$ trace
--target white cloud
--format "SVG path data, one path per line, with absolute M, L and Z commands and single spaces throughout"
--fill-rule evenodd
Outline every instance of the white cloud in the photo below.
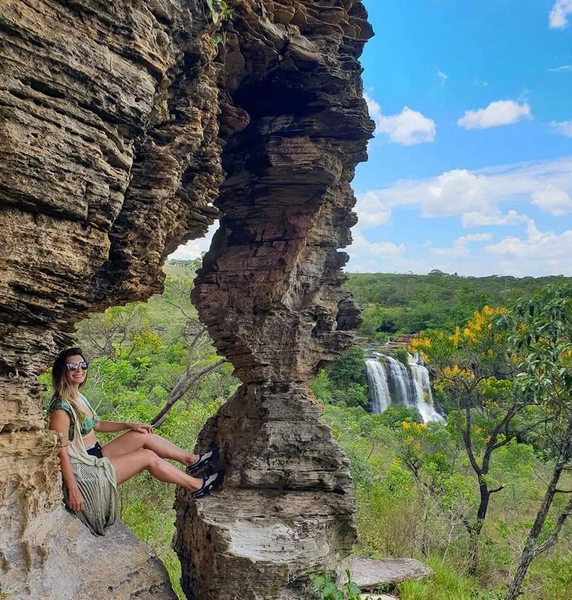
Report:
M 572 65 L 564 65 L 557 67 L 548 69 L 548 72 L 554 72 L 552 73 L 563 72 L 572 72 Z
M 572 120 L 567 121 L 559 122 L 551 122 L 552 127 L 556 129 L 560 133 L 568 137 L 572 137 Z
M 493 236 L 491 233 L 486 232 L 486 233 L 471 234 L 457 238 L 454 242 L 452 246 L 448 248 L 444 247 L 440 247 L 432 248 L 431 251 L 435 254 L 442 256 L 467 256 L 469 253 L 468 243 L 480 243 L 491 240 Z
M 517 213 L 514 209 L 503 215 L 499 209 L 494 209 L 488 213 L 476 211 L 463 213 L 462 218 L 462 224 L 464 228 L 467 228 L 483 226 L 499 226 L 514 225 L 524 220 L 526 217 Z
M 463 236 L 457 239 L 450 248 L 434 248 L 429 244 L 419 247 L 412 244 L 406 247 L 393 245 L 389 241 L 385 252 L 379 252 L 377 256 L 370 254 L 370 248 L 377 244 L 360 243 L 359 250 L 353 246 L 349 249 L 351 258 L 347 268 L 350 272 L 366 272 L 427 273 L 433 269 L 468 276 L 484 276 L 492 274 L 522 276 L 562 275 L 572 276 L 572 261 L 568 260 L 572 252 L 572 229 L 559 234 L 551 231 L 539 231 L 532 219 L 524 217 L 526 224 L 525 233 L 521 236 L 508 236 L 493 244 L 484 244 L 491 239 L 491 233 L 485 233 Z
M 438 176 L 421 180 L 407 180 L 399 181 L 391 187 L 359 194 L 356 209 L 359 220 L 358 228 L 363 229 L 387 222 L 393 209 L 400 208 L 419 210 L 423 217 L 459 216 L 464 227 L 499 225 L 515 225 L 523 221 L 524 217 L 512 207 L 506 214 L 502 211 L 503 204 L 516 203 L 524 207 L 532 205 L 534 193 L 538 208 L 551 212 L 557 204 L 562 209 L 562 193 L 572 195 L 572 156 L 554 160 L 508 165 L 476 171 L 460 170 L 449 171 Z M 550 190 L 551 200 L 542 199 L 538 194 Z
M 377 129 L 377 122 L 382 118 L 381 106 L 372 98 L 368 94 L 364 93 L 364 97 L 368 108 L 369 114 L 371 118 L 375 123 Z
M 489 86 L 489 82 L 481 79 L 477 77 L 473 80 L 473 84 L 479 87 L 487 87 Z
M 572 0 L 556 0 L 556 1 L 549 15 L 549 27 L 555 29 L 564 29 L 568 24 L 568 17 L 572 12 Z
M 457 242 L 467 243 L 468 242 L 482 242 L 490 240 L 493 237 L 491 233 L 485 232 L 487 233 L 471 234 L 458 238 Z
M 482 129 L 513 124 L 523 119 L 532 119 L 530 107 L 528 103 L 520 104 L 510 100 L 503 100 L 490 103 L 485 109 L 472 110 L 466 111 L 463 117 L 458 120 L 457 124 L 466 129 Z
M 429 268 L 428 264 L 421 260 L 414 260 L 404 257 L 405 248 L 404 244 L 397 244 L 387 241 L 369 242 L 358 229 L 352 232 L 353 242 L 349 249 L 350 259 L 347 270 L 353 272 L 412 272 L 419 273 L 428 272 Z
M 527 219 L 526 239 L 511 236 L 505 238 L 498 243 L 486 246 L 485 251 L 496 260 L 498 272 L 518 276 L 529 275 L 536 276 L 550 274 L 572 275 L 572 262 L 568 259 L 572 253 L 572 229 L 559 234 L 549 231 L 543 232 L 538 230 L 533 220 Z
M 405 250 L 404 244 L 396 244 L 386 241 L 370 242 L 358 231 L 353 230 L 352 234 L 353 242 L 349 249 L 350 259 L 346 270 L 352 272 L 394 272 L 403 273 L 407 272 L 422 273 L 427 273 L 432 267 L 422 259 L 411 259 L 404 256 Z
M 439 79 L 442 85 L 446 85 L 445 84 L 449 78 L 449 76 L 443 72 L 439 69 L 438 69 L 436 73 L 437 78 Z
M 442 174 L 431 182 L 427 188 L 430 200 L 422 205 L 422 216 L 429 217 L 449 216 L 457 213 L 459 198 L 463 198 L 465 210 L 479 209 L 482 205 L 488 186 L 487 178 L 481 175 L 477 175 L 466 170 L 454 170 Z
M 531 195 L 531 199 L 534 204 L 543 211 L 548 212 L 555 216 L 560 216 L 572 212 L 572 199 L 568 193 L 562 190 L 553 188 L 552 186 L 547 186 L 546 188 L 535 192 Z
M 375 121 L 376 126 L 375 135 L 386 134 L 392 142 L 408 146 L 433 141 L 436 134 L 436 129 L 434 121 L 426 117 L 419 112 L 413 110 L 405 106 L 400 114 L 388 116 L 383 115 L 380 105 L 366 94 L 365 96 L 371 118 Z
M 405 248 L 403 244 L 397 245 L 392 242 L 387 242 L 383 241 L 379 242 L 369 242 L 359 231 L 355 231 L 352 235 L 353 239 L 352 247 L 359 250 L 365 251 L 374 258 L 385 258 L 397 256 L 403 253 Z
M 217 231 L 219 224 L 216 220 L 209 228 L 205 236 L 205 237 L 196 240 L 192 240 L 181 246 L 172 254 L 168 257 L 169 259 L 190 260 L 196 259 L 202 255 L 202 253 L 208 251 L 210 247 L 214 233 Z
M 371 227 L 387 223 L 391 215 L 391 210 L 388 206 L 384 206 L 382 202 L 380 202 L 377 193 L 373 191 L 371 192 L 366 192 L 358 197 L 356 208 L 360 221 L 360 228 Z

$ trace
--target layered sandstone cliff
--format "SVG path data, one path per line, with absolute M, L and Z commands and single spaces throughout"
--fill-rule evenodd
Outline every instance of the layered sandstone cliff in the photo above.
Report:
M 187 595 L 198 598 L 301 598 L 306 571 L 333 567 L 349 552 L 353 539 L 353 498 L 346 460 L 321 422 L 304 384 L 316 368 L 348 345 L 357 312 L 339 290 L 339 272 L 346 256 L 335 249 L 348 244 L 354 198 L 349 185 L 371 129 L 361 91 L 359 53 L 371 32 L 360 0 L 232 0 L 233 18 L 226 25 L 226 48 L 216 47 L 210 15 L 203 0 L 3 0 L 0 9 L 0 321 L 0 590 L 19 598 L 78 598 L 77 574 L 93 598 L 170 598 L 162 569 L 125 536 L 121 549 L 107 538 L 90 538 L 92 554 L 85 556 L 85 531 L 73 526 L 62 508 L 55 439 L 46 431 L 35 377 L 47 366 L 79 318 L 110 305 L 145 298 L 161 289 L 164 258 L 181 242 L 201 236 L 220 213 L 222 222 L 198 279 L 194 300 L 220 352 L 232 361 L 244 385 L 201 434 L 202 445 L 217 441 L 229 473 L 224 491 L 209 500 L 193 503 L 179 490 L 177 543 Z M 101 584 L 110 546 L 125 556 L 105 588 Z

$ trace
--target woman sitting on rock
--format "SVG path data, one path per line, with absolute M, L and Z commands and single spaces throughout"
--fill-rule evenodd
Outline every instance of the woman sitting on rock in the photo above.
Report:
M 220 471 L 201 479 L 191 476 L 218 459 L 217 448 L 198 456 L 187 453 L 169 441 L 153 433 L 153 427 L 149 424 L 116 422 L 100 420 L 86 398 L 78 391 L 86 382 L 88 365 L 80 348 L 71 348 L 60 352 L 53 365 L 52 376 L 54 394 L 49 410 L 49 428 L 61 434 L 63 440 L 59 455 L 64 487 L 64 496 L 67 506 L 95 533 L 103 535 L 105 528 L 115 522 L 117 486 L 145 469 L 159 481 L 177 484 L 189 490 L 194 498 L 200 498 L 207 495 L 222 484 L 224 473 Z M 108 433 L 121 432 L 128 431 L 101 446 L 96 437 L 95 432 Z M 186 473 L 165 460 L 172 459 L 186 466 Z

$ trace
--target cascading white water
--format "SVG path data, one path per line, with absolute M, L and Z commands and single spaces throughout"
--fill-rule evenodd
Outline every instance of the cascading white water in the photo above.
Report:
M 432 390 L 431 390 L 429 374 L 425 366 L 410 361 L 410 367 L 415 393 L 415 404 L 424 422 L 435 421 L 443 422 L 444 418 L 437 412 L 433 404 Z
M 416 405 L 412 398 L 410 376 L 408 371 L 404 364 L 400 361 L 388 356 L 384 356 L 387 365 L 389 378 L 388 383 L 392 397 L 396 403 L 411 407 Z
M 370 403 L 369 408 L 372 413 L 377 414 L 384 412 L 391 403 L 391 398 L 389 388 L 387 382 L 387 374 L 384 366 L 379 360 L 371 359 L 366 361 L 366 367 L 370 393 Z
M 383 413 L 392 403 L 405 406 L 410 408 L 415 407 L 419 412 L 424 422 L 435 421 L 443 422 L 445 418 L 437 412 L 434 406 L 428 371 L 424 365 L 419 363 L 419 357 L 410 357 L 409 370 L 404 364 L 390 356 L 380 355 L 382 360 L 372 359 L 366 361 L 366 365 L 370 394 L 370 411 L 375 414 Z

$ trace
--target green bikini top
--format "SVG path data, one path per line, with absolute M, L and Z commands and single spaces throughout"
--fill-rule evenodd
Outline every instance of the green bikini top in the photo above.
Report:
M 70 416 L 70 424 L 68 432 L 68 439 L 71 441 L 74 437 L 74 411 L 68 402 L 62 399 L 54 399 L 50 405 L 49 410 L 49 414 L 59 409 L 63 410 Z M 94 428 L 95 424 L 99 419 L 99 417 L 91 406 L 87 398 L 80 394 L 80 397 L 92 413 L 93 417 L 85 417 L 80 423 L 80 432 L 83 437 L 90 433 Z

